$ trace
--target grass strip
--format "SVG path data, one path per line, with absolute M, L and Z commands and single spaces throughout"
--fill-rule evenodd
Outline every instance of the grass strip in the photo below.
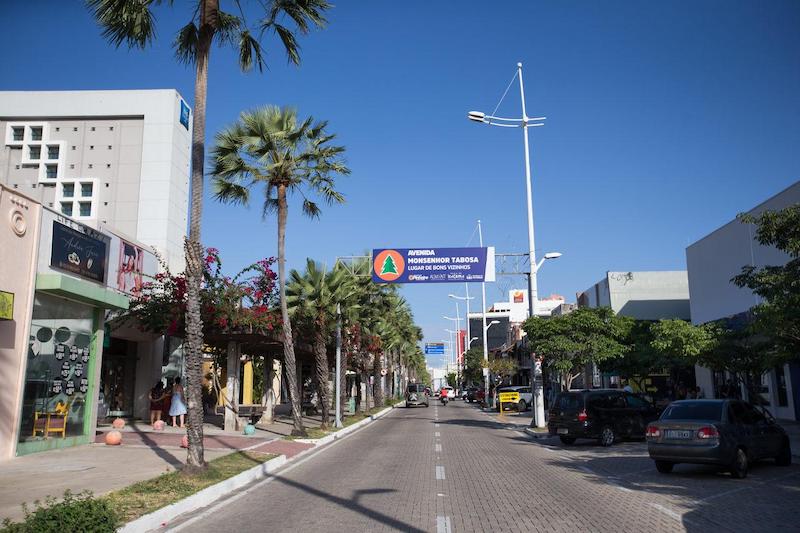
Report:
M 192 495 L 201 490 L 232 477 L 242 472 L 276 457 L 276 455 L 247 451 L 239 451 L 210 461 L 205 472 L 195 475 L 186 475 L 179 471 L 169 472 L 152 479 L 136 483 L 125 488 L 108 494 L 104 497 L 119 514 L 123 522 L 128 522 Z

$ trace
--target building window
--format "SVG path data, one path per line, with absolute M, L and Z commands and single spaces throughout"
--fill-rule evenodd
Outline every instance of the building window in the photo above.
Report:
M 42 127 L 31 127 L 31 139 L 35 141 L 41 141 L 42 139 Z
M 93 168 L 93 164 L 88 164 L 88 168 L 91 169 Z
M 12 135 L 13 141 L 22 141 L 24 137 L 24 128 L 22 127 L 12 127 Z
M 57 179 L 58 167 L 57 165 L 46 165 L 46 178 L 51 179 Z
M 62 196 L 66 198 L 72 198 L 74 195 L 75 184 L 73 183 L 63 183 L 62 186 Z
M 41 155 L 41 147 L 39 146 L 30 146 L 29 149 L 30 159 L 33 160 L 39 160 Z
M 48 153 L 48 159 L 53 160 L 57 160 L 59 157 L 59 146 L 49 146 L 47 147 Z
M 96 129 L 95 127 L 91 127 L 90 129 L 91 131 L 95 131 Z
M 73 127 L 73 132 L 77 132 L 78 130 L 78 128 L 77 127 Z
M 112 127 L 111 125 L 109 128 L 109 131 L 113 131 L 114 129 L 113 125 Z
M 71 148 L 73 151 L 76 150 L 76 146 L 74 144 Z
M 60 127 L 55 127 L 55 131 L 58 132 L 60 132 Z
M 112 148 L 111 144 L 110 146 L 109 144 L 107 147 L 108 150 L 111 150 Z
M 18 170 L 20 169 L 20 165 L 15 165 L 15 169 Z
M 81 196 L 84 197 L 91 197 L 93 192 L 93 184 L 91 183 L 81 183 Z
M 90 150 L 93 150 L 94 148 L 94 146 L 92 145 L 89 146 Z
M 86 217 L 91 216 L 91 203 L 89 202 L 80 202 L 79 205 L 79 210 L 80 216 Z
M 106 164 L 106 168 L 109 169 L 111 168 L 111 164 Z
M 61 213 L 67 216 L 72 216 L 73 214 L 73 203 L 71 202 L 62 202 L 61 205 Z
M 70 164 L 69 167 L 70 169 L 74 169 L 75 167 L 75 165 L 74 164 Z

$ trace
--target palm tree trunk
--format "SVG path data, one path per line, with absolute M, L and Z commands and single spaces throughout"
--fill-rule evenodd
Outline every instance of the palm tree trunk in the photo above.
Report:
M 381 377 L 381 357 L 379 354 L 375 354 L 373 361 L 373 368 L 374 390 L 373 396 L 374 398 L 374 407 L 380 407 L 383 403 L 383 395 Z
M 191 211 L 189 240 L 185 243 L 187 282 L 186 332 L 184 346 L 186 373 L 187 426 L 188 448 L 186 469 L 189 473 L 204 470 L 207 466 L 204 460 L 202 395 L 202 357 L 203 335 L 200 308 L 200 288 L 204 266 L 201 240 L 201 227 L 204 167 L 204 152 L 208 67 L 210 48 L 215 28 L 209 24 L 209 19 L 215 20 L 219 5 L 219 0 L 204 0 L 201 7 L 200 20 L 200 33 L 197 45 L 196 70 L 194 93 L 194 110 L 192 136 Z
M 296 363 L 291 326 L 286 298 L 285 235 L 287 216 L 286 186 L 281 184 L 278 188 L 278 259 L 280 302 L 283 326 L 283 340 L 285 364 L 285 371 L 287 379 L 286 385 L 289 396 L 293 420 L 292 436 L 307 436 L 302 419 L 300 394 L 298 388 Z
M 330 398 L 328 384 L 329 375 L 326 341 L 324 333 L 324 320 L 320 319 L 316 325 L 315 340 L 314 345 L 316 369 L 316 377 L 318 389 L 318 395 L 321 408 L 321 424 L 320 428 L 324 430 L 328 428 L 330 415 Z

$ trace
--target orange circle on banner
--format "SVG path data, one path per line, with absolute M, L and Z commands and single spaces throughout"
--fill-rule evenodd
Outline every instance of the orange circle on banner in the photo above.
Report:
M 400 253 L 394 250 L 384 250 L 377 255 L 373 261 L 373 270 L 376 276 L 382 280 L 387 281 L 393 281 L 397 279 L 403 274 L 405 267 L 404 260 Z

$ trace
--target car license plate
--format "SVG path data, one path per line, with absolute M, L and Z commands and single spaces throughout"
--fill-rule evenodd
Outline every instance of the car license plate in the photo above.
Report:
M 568 434 L 568 428 L 558 428 L 557 430 L 557 434 L 564 435 L 564 434 Z
M 671 439 L 692 439 L 692 431 L 684 430 L 666 430 L 665 433 L 666 438 Z

